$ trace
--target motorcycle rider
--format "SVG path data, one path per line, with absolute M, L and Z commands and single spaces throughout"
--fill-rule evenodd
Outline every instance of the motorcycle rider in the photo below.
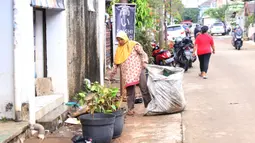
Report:
M 233 33 L 232 42 L 234 42 L 236 35 L 242 35 L 243 31 L 240 25 L 238 25 L 233 29 Z
M 186 37 L 190 37 L 190 30 L 188 25 L 184 24 L 183 27 L 185 30 Z

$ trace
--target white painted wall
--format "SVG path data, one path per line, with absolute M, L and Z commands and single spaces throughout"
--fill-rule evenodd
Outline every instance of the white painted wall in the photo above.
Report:
M 35 41 L 36 57 L 36 70 L 37 78 L 43 78 L 44 76 L 44 67 L 43 50 L 43 11 L 38 11 L 37 9 L 36 13 L 36 17 L 35 30 Z
M 255 32 L 255 25 L 253 25 L 251 24 L 248 30 L 248 37 L 253 40 L 254 40 L 255 37 L 253 37 Z
M 12 1 L 8 0 L 9 1 L 3 0 L 2 0 L 0 6 L 0 15 L 1 19 L 0 26 L 0 74 L 0 117 L 1 120 L 1 117 L 13 118 L 14 117 L 13 110 L 11 111 L 5 112 L 5 108 L 8 103 L 14 104 L 13 80 L 13 10 Z
M 104 58 L 105 54 L 105 43 L 106 39 L 105 34 L 105 0 L 100 0 L 100 2 L 98 2 L 97 22 L 98 26 L 97 31 L 98 43 L 97 43 L 99 59 L 100 61 L 100 84 L 103 85 L 104 85 L 104 64 L 105 66 L 104 62 L 105 56 Z
M 66 23 L 66 11 L 65 11 L 46 10 L 46 26 L 47 32 L 46 30 L 47 48 L 47 57 L 48 77 L 51 77 L 54 90 L 55 93 L 61 93 L 65 95 L 65 102 L 69 101 L 68 100 L 68 94 L 67 73 L 67 41 L 66 28 L 67 30 Z
M 31 0 L 14 0 L 14 21 L 15 25 L 14 32 L 14 72 L 15 84 L 14 82 L 15 88 L 14 86 L 15 96 L 15 110 L 20 112 L 21 108 L 21 103 L 25 102 L 29 102 L 28 101 L 29 98 L 30 102 L 34 100 L 35 93 L 34 82 L 34 50 L 33 27 L 33 8 L 30 6 Z M 30 113 L 33 112 L 34 107 L 33 104 L 30 104 Z
M 216 20 L 216 19 L 208 17 L 205 17 L 203 23 L 203 25 L 205 25 L 209 27 L 218 20 Z

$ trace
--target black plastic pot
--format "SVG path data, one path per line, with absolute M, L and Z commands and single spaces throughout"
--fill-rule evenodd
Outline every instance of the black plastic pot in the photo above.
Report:
M 114 130 L 113 139 L 120 137 L 122 133 L 124 124 L 124 110 L 119 110 L 112 113 L 113 114 L 116 116 L 114 126 Z
M 79 117 L 80 121 L 81 121 L 82 127 L 83 137 L 88 138 L 92 138 L 93 142 L 100 143 L 110 143 L 112 139 L 113 136 L 115 119 L 116 116 L 113 114 L 96 113 L 95 112 L 94 117 L 90 114 L 86 114 Z

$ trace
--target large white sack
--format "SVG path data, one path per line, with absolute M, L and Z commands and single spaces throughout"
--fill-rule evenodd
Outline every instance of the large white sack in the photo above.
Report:
M 183 79 L 184 71 L 182 68 L 178 68 L 166 66 L 148 65 L 147 69 L 148 71 L 148 78 L 147 83 L 150 94 L 152 98 L 151 102 L 148 104 L 147 109 L 145 115 L 151 115 L 168 114 L 173 113 L 180 112 L 184 110 L 186 104 L 182 83 Z

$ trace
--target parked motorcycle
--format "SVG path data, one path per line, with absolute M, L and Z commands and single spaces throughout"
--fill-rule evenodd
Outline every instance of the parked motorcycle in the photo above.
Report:
M 192 55 L 193 51 L 193 43 L 191 39 L 187 37 L 182 39 L 180 38 L 176 38 L 174 46 L 174 53 L 175 63 L 180 65 L 180 67 L 181 67 L 186 71 L 188 71 L 188 68 L 191 67 L 192 67 L 192 63 L 196 61 L 196 57 Z
M 232 45 L 236 48 L 234 49 L 240 50 L 243 44 L 243 39 L 242 41 L 243 37 L 243 33 L 241 29 L 236 29 L 234 32 L 232 41 Z
M 154 49 L 157 45 L 155 40 L 154 39 L 151 43 L 151 45 Z
M 152 58 L 153 58 L 151 63 L 159 65 L 167 65 L 174 66 L 174 57 L 169 50 L 164 50 L 160 49 L 160 47 L 158 45 L 153 49 L 152 54 Z

